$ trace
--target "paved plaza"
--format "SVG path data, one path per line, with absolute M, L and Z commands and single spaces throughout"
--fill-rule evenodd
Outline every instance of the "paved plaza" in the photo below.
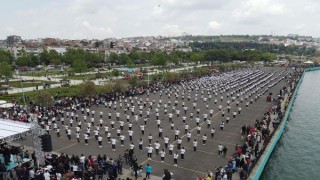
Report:
M 247 69 L 242 72 L 252 73 L 248 76 L 242 75 L 234 76 L 230 74 L 222 77 L 229 77 L 221 80 L 219 76 L 216 76 L 216 80 L 209 79 L 202 79 L 203 81 L 188 83 L 181 85 L 174 85 L 169 88 L 160 90 L 155 93 L 151 91 L 149 96 L 145 94 L 131 98 L 127 97 L 127 102 L 123 99 L 112 104 L 111 107 L 102 105 L 89 107 L 90 112 L 86 121 L 91 122 L 91 111 L 95 111 L 94 122 L 94 126 L 92 126 L 88 146 L 84 142 L 84 135 L 87 125 L 81 112 L 81 108 L 75 112 L 79 115 L 78 119 L 82 122 L 82 128 L 80 131 L 80 143 L 76 138 L 76 127 L 79 123 L 74 120 L 73 127 L 70 127 L 69 121 L 66 117 L 66 112 L 64 112 L 64 121 L 72 131 L 71 140 L 68 139 L 61 121 L 56 121 L 61 130 L 61 137 L 57 137 L 56 132 L 50 130 L 54 152 L 63 153 L 71 155 L 106 155 L 111 158 L 117 158 L 119 154 L 123 155 L 124 151 L 130 148 L 130 142 L 128 134 L 128 129 L 127 114 L 132 123 L 133 137 L 132 143 L 135 145 L 134 154 L 138 158 L 138 163 L 144 167 L 149 163 L 153 168 L 153 175 L 162 177 L 163 169 L 168 169 L 174 174 L 173 179 L 195 179 L 200 176 L 205 176 L 209 170 L 214 172 L 216 168 L 227 165 L 228 160 L 233 156 L 237 144 L 241 145 L 245 142 L 241 137 L 240 133 L 242 125 L 253 125 L 257 119 L 261 119 L 264 113 L 269 109 L 272 104 L 271 102 L 266 102 L 266 98 L 269 93 L 278 94 L 279 90 L 285 85 L 285 80 L 281 80 L 278 84 L 270 88 L 264 95 L 263 91 L 272 83 L 283 77 L 288 72 L 283 68 L 262 68 L 262 70 L 252 69 Z M 161 145 L 160 150 L 164 148 L 164 141 L 163 139 L 166 135 L 174 146 L 174 152 L 179 154 L 177 166 L 174 166 L 173 155 L 170 156 L 166 148 L 166 152 L 164 162 L 161 162 L 160 156 L 153 151 L 151 160 L 147 158 L 148 136 L 152 134 L 152 147 L 157 140 Z M 238 98 L 236 90 L 247 84 L 255 83 L 255 80 L 264 76 L 267 77 L 271 76 L 268 80 L 272 78 L 276 78 L 263 88 L 256 91 L 256 87 L 249 90 L 244 94 Z M 95 126 L 99 125 L 100 112 L 103 112 L 103 126 L 98 130 L 103 139 L 101 148 L 99 148 L 98 142 L 95 138 L 94 133 Z M 105 133 L 104 125 L 108 125 L 112 137 L 117 138 L 116 151 L 112 151 L 111 144 L 107 142 L 107 137 Z M 175 140 L 175 135 L 177 128 L 180 132 L 178 136 L 182 139 L 182 147 L 186 149 L 184 161 L 180 157 L 180 150 L 177 149 L 177 140 Z M 117 130 L 120 126 L 120 120 L 124 122 L 124 129 L 120 131 L 126 137 L 124 141 L 124 146 L 121 146 L 120 140 L 117 136 Z M 186 122 L 192 135 L 190 142 L 187 142 L 187 134 L 185 134 L 185 125 L 182 120 L 185 115 Z M 226 146 L 228 150 L 226 156 L 219 156 L 218 149 L 219 144 Z M 157 107 L 163 131 L 161 139 L 158 135 L 159 131 L 157 117 Z M 32 146 L 31 136 L 24 140 L 15 142 L 27 145 Z M 115 126 L 112 130 L 108 114 L 112 113 L 112 118 L 115 122 Z M 140 125 L 144 123 L 145 119 L 147 119 L 144 135 L 141 134 L 141 129 Z M 198 139 L 197 151 L 193 151 L 193 143 L 194 139 Z M 138 148 L 140 138 L 143 138 L 143 149 L 141 152 Z M 228 87 L 231 80 L 244 76 L 233 83 L 234 87 Z M 198 129 L 196 119 L 200 119 L 199 124 L 201 128 L 199 137 L 197 134 Z M 149 117 L 147 117 L 149 102 L 153 102 Z M 169 117 L 171 113 L 174 127 L 172 132 Z M 209 129 L 207 126 L 208 121 L 204 121 L 207 113 L 207 119 L 211 119 L 211 125 Z M 204 133 L 208 136 L 204 146 L 202 142 Z M 215 130 L 214 137 L 210 137 L 213 126 Z M 249 79 L 245 82 L 245 77 L 252 77 L 256 75 L 255 79 Z M 131 110 L 132 106 L 131 101 L 135 107 L 133 116 Z M 223 130 L 220 129 L 221 121 L 225 123 Z M 142 106 L 142 117 L 140 117 L 140 106 Z M 226 124 L 226 117 L 230 118 L 229 123 Z M 229 101 L 230 111 L 228 114 L 228 102 Z M 115 116 L 119 113 L 119 121 Z M 260 98 L 255 99 L 258 94 L 260 94 Z M 84 108 L 84 115 L 86 115 L 86 108 Z M 233 112 L 237 112 L 234 119 Z M 129 104 L 129 110 L 125 110 Z M 242 112 L 239 114 L 239 106 Z M 189 116 L 193 112 L 193 118 Z M 230 88 L 227 92 L 223 90 Z M 210 115 L 213 109 L 212 118 Z M 234 102 L 231 97 L 235 97 Z M 138 120 L 134 117 L 138 115 Z M 127 169 L 127 165 L 122 166 Z M 146 107 L 143 106 L 146 101 Z M 242 85 L 238 84 L 243 81 Z M 225 115 L 221 116 L 224 111 Z M 219 110 L 220 104 L 222 108 Z

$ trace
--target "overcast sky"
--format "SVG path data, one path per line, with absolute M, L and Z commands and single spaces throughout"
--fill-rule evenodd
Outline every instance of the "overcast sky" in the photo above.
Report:
M 157 35 L 170 36 L 180 35 L 185 32 L 195 35 L 210 35 L 245 34 L 256 35 L 265 34 L 286 35 L 291 33 L 319 37 L 320 29 L 320 0 L 0 0 L 1 5 L 0 10 L 0 39 L 5 39 L 7 35 L 20 35 L 24 39 L 50 37 L 72 39 L 95 38 L 102 39 L 112 37 L 124 37 Z

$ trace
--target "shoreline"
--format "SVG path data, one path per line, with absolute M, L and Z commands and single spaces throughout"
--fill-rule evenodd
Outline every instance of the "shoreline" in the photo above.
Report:
M 271 139 L 267 146 L 264 149 L 262 154 L 257 162 L 257 163 L 253 168 L 250 173 L 248 179 L 253 180 L 259 180 L 260 177 L 274 149 L 281 137 L 286 126 L 286 121 L 287 123 L 290 114 L 298 92 L 299 90 L 305 74 L 307 72 L 313 71 L 320 70 L 320 67 L 311 67 L 313 68 L 308 68 L 304 69 L 298 81 L 297 85 L 294 85 L 294 89 L 293 93 L 290 94 L 289 98 L 284 101 L 286 103 L 282 104 L 285 114 L 280 124 L 276 130 L 274 131 Z

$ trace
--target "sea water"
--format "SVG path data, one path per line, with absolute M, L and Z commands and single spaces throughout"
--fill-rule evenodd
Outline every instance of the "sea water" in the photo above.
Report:
M 305 75 L 293 106 L 283 134 L 275 148 L 261 176 L 261 180 L 320 180 L 320 70 L 317 71 L 307 72 Z

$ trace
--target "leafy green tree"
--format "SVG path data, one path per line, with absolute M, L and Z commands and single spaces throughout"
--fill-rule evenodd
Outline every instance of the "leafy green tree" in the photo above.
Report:
M 177 81 L 179 78 L 179 73 L 171 72 L 166 72 L 164 75 L 164 79 L 166 82 L 170 82 Z
M 35 99 L 37 104 L 47 107 L 48 107 L 52 106 L 53 102 L 52 95 L 50 92 L 46 91 L 39 91 L 36 95 L 36 99 Z
M 116 63 L 117 63 L 117 62 L 119 58 L 118 54 L 117 54 L 113 52 L 111 52 L 108 57 L 107 60 L 108 58 L 109 63 L 113 63 L 111 64 Z
M 10 64 L 12 64 L 14 58 L 13 57 L 11 53 L 6 51 L 0 50 L 0 62 L 6 62 Z
M 112 93 L 114 89 L 114 84 L 110 83 L 103 85 L 101 89 L 101 92 L 104 93 Z
M 124 65 L 128 62 L 132 61 L 128 55 L 124 53 L 121 53 L 119 56 L 119 58 L 117 62 L 117 64 L 122 65 Z
M 121 93 L 126 92 L 128 90 L 129 84 L 122 80 L 116 80 L 113 88 L 113 92 L 116 92 Z
M 159 52 L 157 53 L 155 53 L 152 58 L 150 62 L 150 64 L 157 66 L 165 66 L 167 63 L 167 59 L 165 55 L 163 54 L 165 53 Z
M 79 59 L 75 60 L 72 64 L 72 67 L 74 71 L 74 72 L 81 73 L 88 71 L 88 67 L 86 62 L 85 61 L 81 59 Z
M 67 49 L 67 50 L 64 54 L 63 58 L 63 62 L 65 62 L 67 64 L 72 65 L 75 60 L 84 59 L 86 55 L 84 50 L 80 49 Z
M 131 60 L 135 61 L 136 60 L 140 59 L 140 56 L 138 52 L 137 51 L 134 51 L 130 52 L 129 56 Z
M 4 61 L 5 62 L 0 62 L 0 76 L 2 76 L 6 78 L 11 78 L 13 74 L 12 67 L 8 62 Z
M 276 54 L 272 53 L 263 53 L 261 56 L 261 60 L 266 61 L 271 61 L 277 59 L 277 58 Z
M 218 61 L 227 62 L 231 60 L 229 55 L 227 51 L 223 50 L 213 50 L 206 52 L 205 57 L 205 61 Z
M 89 81 L 82 83 L 79 87 L 78 91 L 78 95 L 82 97 L 93 97 L 97 94 L 97 90 L 95 85 L 94 82 L 90 81 Z
M 131 77 L 128 81 L 129 84 L 131 88 L 133 88 L 137 87 L 138 83 L 138 78 L 135 76 L 131 76 Z
M 43 51 L 39 54 L 39 58 L 40 62 L 45 63 L 43 64 L 49 65 L 50 63 L 50 59 L 48 50 L 45 48 L 43 48 Z
M 127 67 L 130 68 L 134 67 L 135 64 L 134 63 L 131 59 L 127 59 L 126 64 Z
M 32 54 L 25 53 L 21 53 L 22 55 L 16 60 L 16 64 L 19 66 L 27 66 L 34 67 L 38 65 L 38 59 L 36 55 L 35 57 L 35 55 L 31 53 Z
M 199 62 L 200 60 L 200 62 L 204 61 L 205 53 L 201 52 L 195 52 L 194 54 L 193 52 L 189 60 L 192 62 Z
M 209 67 L 200 67 L 198 68 L 194 68 L 193 73 L 194 76 L 198 76 L 199 77 L 209 73 L 210 71 Z
M 180 59 L 179 54 L 174 52 L 173 52 L 168 56 L 168 60 L 172 63 L 177 65 L 178 63 L 179 65 Z
M 51 64 L 58 65 L 62 63 L 62 58 L 60 54 L 55 50 L 50 50 L 48 54 L 49 62 Z

